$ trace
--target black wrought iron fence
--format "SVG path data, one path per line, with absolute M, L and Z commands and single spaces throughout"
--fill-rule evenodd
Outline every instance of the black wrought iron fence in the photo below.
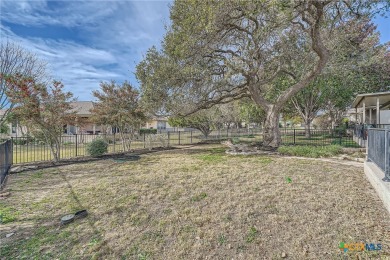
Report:
M 12 165 L 13 159 L 13 150 L 12 142 L 11 140 L 7 140 L 7 141 L 0 143 L 0 187 L 1 187 Z
M 290 129 L 286 128 L 281 130 L 282 142 L 283 145 L 313 145 L 317 146 L 334 145 L 340 145 L 344 147 L 360 147 L 353 139 L 352 133 L 349 133 L 346 128 L 323 129 L 310 129 L 309 133 L 304 130 L 306 129 Z
M 368 152 L 367 157 L 368 161 L 375 163 L 385 174 L 384 181 L 390 181 L 390 129 L 380 128 L 372 128 L 368 130 L 368 146 L 367 148 Z
M 221 140 L 229 138 L 250 136 L 260 135 L 261 129 L 248 129 L 224 129 L 212 131 L 205 137 L 199 130 L 170 132 L 155 134 L 145 134 L 133 136 L 126 134 L 113 134 L 107 135 L 95 134 L 86 134 L 64 135 L 60 137 L 59 146 L 59 159 L 68 159 L 87 156 L 87 144 L 98 138 L 102 138 L 108 142 L 108 153 L 125 152 L 133 150 L 148 148 L 149 149 L 162 146 L 170 146 L 194 144 L 209 140 Z M 13 151 L 13 161 L 15 164 L 35 162 L 48 161 L 53 160 L 53 154 L 50 146 L 42 140 L 28 136 L 23 137 L 12 137 Z
M 238 129 L 226 129 L 214 130 L 206 136 L 198 130 L 186 131 L 169 132 L 158 134 L 145 134 L 133 136 L 125 134 L 97 135 L 87 134 L 67 135 L 61 136 L 60 140 L 59 155 L 59 159 L 68 159 L 87 156 L 87 144 L 98 138 L 103 138 L 108 144 L 108 153 L 126 152 L 130 150 L 147 149 L 164 146 L 171 146 L 195 144 L 212 140 L 219 141 L 239 138 L 239 141 L 250 142 L 262 142 L 262 130 L 255 128 L 240 128 Z M 348 147 L 359 147 L 352 139 L 352 135 L 349 135 L 345 130 L 339 130 L 335 129 L 329 130 L 324 130 L 312 129 L 310 136 L 307 136 L 304 129 L 281 129 L 282 141 L 282 145 L 327 145 L 336 144 Z M 53 158 L 51 147 L 43 141 L 32 137 L 12 137 L 13 151 L 13 164 L 47 161 L 51 161 Z

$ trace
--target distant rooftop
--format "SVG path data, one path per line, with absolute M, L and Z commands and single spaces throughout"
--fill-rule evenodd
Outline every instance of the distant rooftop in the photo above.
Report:
M 91 113 L 90 111 L 93 107 L 93 102 L 91 101 L 75 101 L 77 102 L 72 102 L 71 105 L 74 109 L 77 115 L 91 115 Z

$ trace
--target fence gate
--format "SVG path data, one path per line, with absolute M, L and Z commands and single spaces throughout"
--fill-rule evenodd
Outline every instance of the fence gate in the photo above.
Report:
M 13 148 L 11 139 L 6 141 L 0 144 L 0 187 L 2 187 L 4 181 L 12 165 L 13 157 Z
M 368 130 L 368 152 L 367 157 L 368 161 L 370 161 L 374 163 L 384 172 L 385 176 L 382 181 L 390 182 L 390 130 L 387 129 L 372 128 Z

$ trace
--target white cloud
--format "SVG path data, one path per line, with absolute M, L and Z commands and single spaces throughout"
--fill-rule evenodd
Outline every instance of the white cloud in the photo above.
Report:
M 67 90 L 71 90 L 76 96 L 79 89 L 81 90 L 85 88 L 96 89 L 99 87 L 99 82 L 104 80 L 115 79 L 121 80 L 124 75 L 119 73 L 97 68 L 100 66 L 117 63 L 117 59 L 109 52 L 105 50 L 93 48 L 72 42 L 39 39 L 35 38 L 22 38 L 10 32 L 8 28 L 1 26 L 1 35 L 5 36 L 15 42 L 37 55 L 48 63 L 48 67 L 52 76 L 57 79 L 62 80 L 65 85 Z M 83 95 L 87 98 L 90 98 L 90 95 Z
M 1 21 L 42 29 L 52 26 L 59 26 L 68 28 L 77 33 L 77 37 L 68 36 L 63 39 L 53 38 L 40 38 L 32 36 L 23 37 L 14 33 L 11 28 L 0 23 L 0 36 L 19 42 L 23 46 L 46 60 L 50 66 L 54 78 L 62 80 L 66 87 L 82 100 L 87 100 L 92 98 L 90 91 L 99 87 L 99 82 L 113 79 L 120 83 L 126 79 L 136 85 L 134 75 L 135 67 L 150 46 L 160 44 L 164 30 L 164 23 L 169 22 L 168 2 L 164 1 L 63 1 L 57 2 L 62 8 L 54 8 L 51 2 L 42 0 L 26 1 L 14 1 L 2 0 L 0 4 L 0 17 Z M 4 10 L 14 10 L 9 12 Z
M 46 1 L 42 0 L 26 1 L 3 0 L 1 4 L 1 16 L 2 20 L 13 23 L 31 26 L 59 25 L 67 27 L 70 27 L 89 24 L 112 14 L 117 9 L 117 2 L 111 1 Z M 54 8 L 50 7 L 50 3 L 60 4 L 62 8 Z

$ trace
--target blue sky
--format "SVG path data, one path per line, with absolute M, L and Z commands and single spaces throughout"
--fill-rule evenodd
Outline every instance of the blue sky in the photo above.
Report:
M 159 46 L 165 31 L 165 27 L 169 22 L 169 1 L 113 1 L 105 1 L 101 0 L 87 1 L 11 0 L 0 0 L 0 34 L 1 40 L 9 39 L 15 41 L 48 62 L 50 73 L 65 84 L 67 90 L 72 91 L 79 100 L 92 100 L 91 91 L 99 88 L 99 82 L 113 79 L 120 83 L 126 80 L 130 81 L 134 86 L 138 86 L 134 73 L 136 64 L 141 60 L 147 49 L 153 45 Z M 382 42 L 390 41 L 390 18 L 379 17 L 375 21 L 378 25 Z

